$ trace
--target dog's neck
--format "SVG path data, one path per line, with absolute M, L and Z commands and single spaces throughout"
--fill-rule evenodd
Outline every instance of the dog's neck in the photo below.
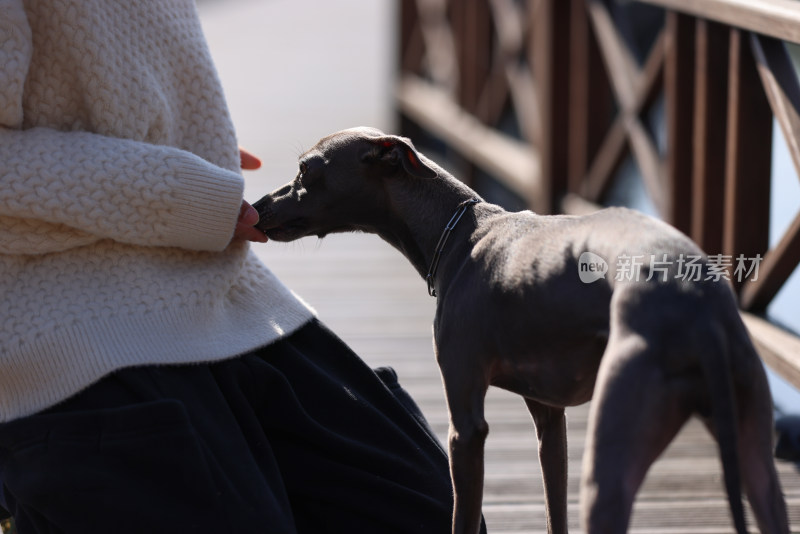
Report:
M 441 259 L 449 238 L 466 212 L 474 205 L 482 201 L 475 197 L 468 200 L 461 202 L 445 227 L 438 241 L 425 278 L 427 285 L 429 296 L 437 296 L 436 287 L 436 277 Z
M 393 213 L 390 224 L 378 230 L 379 235 L 405 255 L 423 279 L 427 277 L 443 233 L 460 206 L 473 199 L 481 200 L 477 193 L 444 171 L 438 169 L 439 176 L 425 181 L 415 180 L 410 188 L 407 182 L 394 182 L 387 185 L 392 203 L 391 209 Z M 454 261 L 462 261 L 465 247 L 469 247 L 468 242 L 477 225 L 476 215 L 473 211 L 473 206 L 469 205 L 460 219 L 457 226 L 453 228 L 445 246 L 440 255 L 438 272 L 442 275 L 437 277 L 437 293 L 442 280 L 446 280 L 447 265 Z

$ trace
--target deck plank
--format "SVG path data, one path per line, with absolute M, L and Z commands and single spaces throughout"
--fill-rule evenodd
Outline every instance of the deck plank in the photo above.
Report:
M 420 406 L 442 442 L 447 436 L 447 412 L 431 340 L 431 323 L 436 302 L 428 296 L 424 282 L 399 253 L 373 235 L 333 235 L 318 243 L 315 238 L 288 245 L 273 243 L 256 246 L 259 255 L 285 283 L 318 311 L 319 317 L 372 366 L 391 365 L 398 371 L 401 382 Z M 715 445 L 699 422 L 691 420 L 651 470 L 637 497 L 630 530 L 632 534 L 719 534 L 733 532 L 722 483 L 722 475 Z M 484 512 L 490 532 L 508 534 L 546 532 L 544 502 L 534 428 L 523 402 L 516 396 L 493 387 L 487 396 L 486 417 L 491 430 L 486 445 L 486 473 Z M 568 410 L 569 464 L 569 512 L 571 532 L 579 532 L 578 487 L 588 412 L 587 405 Z M 793 463 L 777 462 L 795 534 L 800 534 L 800 475 Z M 748 514 L 749 527 L 755 528 Z

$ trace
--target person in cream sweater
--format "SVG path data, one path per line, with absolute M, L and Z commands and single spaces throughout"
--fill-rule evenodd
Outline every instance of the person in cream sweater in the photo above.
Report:
M 255 160 L 239 152 L 235 133 L 192 0 L 0 0 L 0 504 L 14 516 L 19 532 L 133 532 L 443 532 L 449 529 L 452 500 L 445 455 L 401 390 L 391 370 L 372 371 L 315 318 L 313 311 L 284 286 L 250 251 L 249 242 L 266 239 L 252 227 L 258 216 L 244 200 L 240 166 L 253 167 Z

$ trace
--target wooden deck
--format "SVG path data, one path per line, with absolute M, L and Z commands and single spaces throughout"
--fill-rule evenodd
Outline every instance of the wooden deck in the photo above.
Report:
M 447 431 L 447 415 L 440 381 L 432 350 L 431 333 L 434 299 L 428 297 L 424 283 L 400 254 L 376 237 L 361 235 L 334 235 L 321 242 L 311 239 L 287 245 L 272 243 L 257 246 L 258 254 L 287 284 L 317 310 L 321 318 L 372 366 L 391 365 L 398 371 L 401 382 L 416 400 L 443 441 Z M 700 424 L 692 421 L 683 431 L 661 459 L 654 465 L 636 503 L 630 532 L 637 534 L 712 534 L 733 532 L 722 487 L 721 472 L 714 445 Z M 487 419 L 491 429 L 486 448 L 486 477 L 484 512 L 491 533 L 545 533 L 545 514 L 534 430 L 525 406 L 518 397 L 493 388 L 487 397 Z M 570 471 L 569 509 L 572 532 L 578 532 L 578 483 L 588 409 L 584 406 L 568 411 Z M 778 461 L 793 533 L 800 533 L 800 473 L 796 465 Z

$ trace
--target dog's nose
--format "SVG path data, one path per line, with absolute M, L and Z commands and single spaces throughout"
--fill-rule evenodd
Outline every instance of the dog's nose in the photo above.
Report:
M 272 195 L 266 195 L 251 205 L 257 210 L 260 216 L 264 214 L 264 212 L 273 202 Z
M 251 205 L 259 213 L 259 220 L 255 227 L 263 232 L 268 229 L 268 222 L 271 217 L 273 200 L 272 195 L 266 195 Z

